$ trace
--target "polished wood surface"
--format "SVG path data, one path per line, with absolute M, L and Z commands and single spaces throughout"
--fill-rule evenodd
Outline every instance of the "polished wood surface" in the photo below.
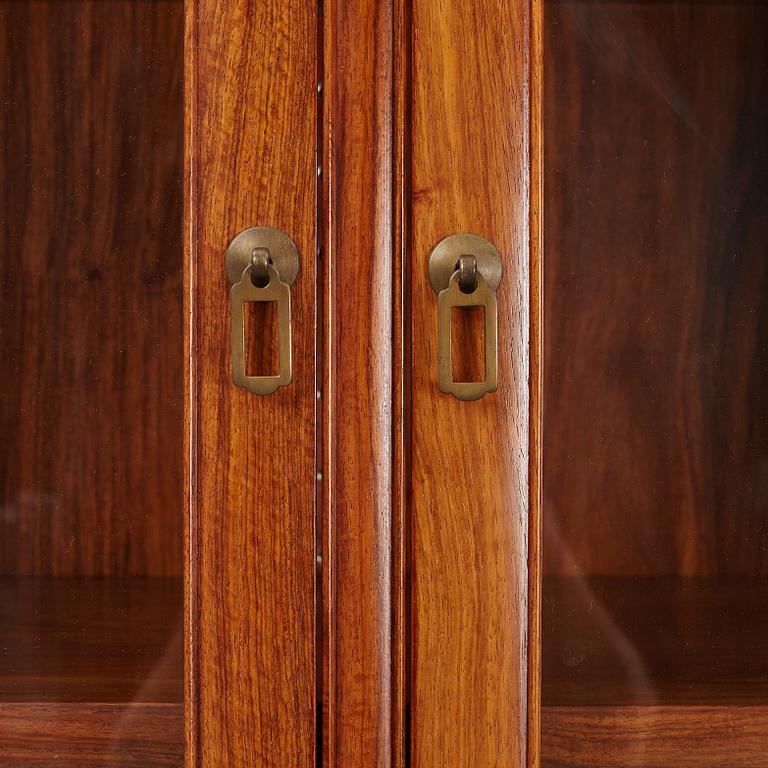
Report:
M 312 3 L 242 0 L 226 3 L 202 0 L 187 3 L 186 36 L 186 320 L 187 377 L 186 474 L 188 499 L 187 674 L 187 766 L 227 766 L 314 765 L 316 714 L 315 671 L 315 532 L 316 98 L 316 5 Z M 243 228 L 264 224 L 282 229 L 296 242 L 301 258 L 300 274 L 292 288 L 293 383 L 268 396 L 257 397 L 233 386 L 231 378 L 229 288 L 223 267 L 227 243 Z
M 0 703 L 0 763 L 6 768 L 50 768 L 55 765 L 64 765 L 75 768 L 180 768 L 183 760 L 183 743 L 181 739 L 183 715 L 182 704 L 60 704 Z
M 526 2 L 449 3 L 417 0 L 412 5 L 413 76 L 412 81 L 411 271 L 412 289 L 411 680 L 410 760 L 414 768 L 433 766 L 522 766 L 526 763 L 529 479 L 529 91 L 527 57 L 530 11 Z M 439 392 L 437 385 L 437 298 L 428 281 L 427 264 L 431 250 L 444 236 L 465 230 L 486 236 L 501 252 L 505 273 L 499 291 L 499 390 L 475 402 L 461 402 Z
M 765 513 L 768 448 L 768 272 L 764 210 L 768 195 L 768 67 L 768 7 L 759 3 L 586 3 L 565 1 L 545 6 L 545 196 L 544 567 L 543 604 L 542 767 L 764 766 L 768 742 L 766 624 L 768 520 Z
M 529 287 L 530 304 L 529 375 L 529 448 L 528 579 L 528 612 L 527 749 L 527 768 L 539 768 L 541 757 L 541 701 L 542 683 L 541 656 L 542 650 L 541 611 L 542 589 L 542 507 L 543 357 L 543 280 L 544 258 L 543 242 L 544 190 L 543 104 L 544 66 L 543 48 L 544 18 L 544 0 L 531 0 L 529 67 L 530 97 L 529 112 L 530 140 L 530 264 Z
M 765 608 L 768 597 L 768 580 L 748 577 L 720 578 L 632 577 L 545 577 L 543 588 L 543 659 L 546 685 L 543 690 L 543 706 L 612 707 L 627 705 L 761 705 L 768 701 L 768 617 Z M 762 724 L 765 741 L 768 745 L 768 720 Z
M 476 382 L 485 380 L 484 332 L 485 314 L 483 307 L 454 307 L 451 312 L 451 340 L 452 344 L 451 357 L 452 376 L 454 381 Z
M 323 727 L 325 765 L 386 768 L 392 764 L 393 741 L 392 724 L 392 503 L 393 481 L 392 447 L 393 285 L 393 20 L 390 7 L 374 0 L 327 0 L 323 8 L 325 57 L 323 62 L 324 136 L 324 339 L 325 379 L 323 389 L 325 424 L 323 471 L 327 525 L 325 542 L 326 676 L 326 703 Z
M 181 307 L 182 3 L 92 2 L 0 2 L 0 180 L 0 285 L 0 575 L 57 576 L 117 575 L 180 576 L 182 568 L 181 464 L 182 402 Z
M 542 768 L 708 768 L 761 768 L 765 765 L 767 706 L 730 707 L 704 706 L 691 707 L 667 706 L 627 707 L 544 707 L 542 717 Z
M 411 469 L 411 366 L 412 354 L 410 248 L 410 183 L 412 48 L 412 32 L 411 3 L 407 0 L 393 0 L 393 220 L 392 323 L 392 599 L 393 642 L 392 647 L 392 768 L 408 768 L 410 760 L 410 549 L 410 523 L 409 494 Z
M 768 34 L 768 6 L 762 3 L 607 3 L 558 2 L 547 5 L 545 115 L 545 330 L 544 477 L 545 569 L 550 573 L 655 575 L 768 574 L 768 517 L 765 512 L 768 489 L 768 230 L 764 213 L 768 199 Z
M 181 631 L 182 591 L 179 579 L 2 578 L 0 582 L 0 702 L 72 702 L 104 703 L 140 702 L 182 702 L 182 644 Z M 171 735 L 181 742 L 181 729 Z M 0 723 L 0 742 L 5 729 Z

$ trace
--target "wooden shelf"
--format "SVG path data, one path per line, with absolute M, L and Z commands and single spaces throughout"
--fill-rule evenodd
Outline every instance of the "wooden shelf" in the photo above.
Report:
M 764 765 L 768 732 L 768 581 L 748 578 L 551 578 L 545 578 L 543 592 L 543 674 L 542 751 L 544 768 L 570 768 L 612 766 L 699 768 L 727 765 L 731 768 Z
M 179 768 L 183 757 L 183 690 L 182 587 L 179 579 L 53 578 L 0 578 L 0 763 L 4 766 L 86 765 L 97 768 Z
M 71 768 L 181 768 L 183 761 L 183 706 L 179 704 L 109 704 L 105 703 L 87 704 L 57 702 L 41 704 L 21 703 L 0 703 L 0 764 L 5 768 L 50 768 L 61 765 Z

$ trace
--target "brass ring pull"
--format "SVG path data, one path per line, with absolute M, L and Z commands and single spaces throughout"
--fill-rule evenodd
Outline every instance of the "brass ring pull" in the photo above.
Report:
M 470 254 L 463 254 L 459 259 L 456 266 L 459 274 L 458 280 L 460 289 L 465 293 L 472 293 L 476 289 L 478 284 L 477 273 L 477 262 L 476 257 Z
M 298 251 L 292 240 L 281 231 L 266 227 L 255 227 L 241 232 L 229 245 L 226 256 L 226 271 L 231 284 L 231 328 L 232 372 L 234 384 L 256 395 L 267 395 L 291 383 L 292 375 L 291 303 L 290 288 L 297 276 L 299 265 Z M 279 353 L 279 373 L 272 376 L 248 376 L 246 372 L 245 331 L 245 305 L 249 302 L 275 302 L 277 306 Z
M 269 251 L 265 248 L 254 248 L 251 255 L 251 281 L 258 287 L 265 287 L 269 283 L 270 277 L 268 270 L 268 266 L 270 262 Z
M 487 239 L 471 234 L 458 234 L 447 237 L 437 245 L 430 256 L 429 265 L 429 277 L 433 288 L 438 295 L 438 384 L 440 391 L 465 401 L 476 400 L 498 388 L 498 311 L 496 291 L 502 276 L 501 260 L 494 246 Z M 482 382 L 459 382 L 453 380 L 452 359 L 451 312 L 454 307 L 469 307 L 474 306 L 484 307 L 484 344 L 485 376 Z

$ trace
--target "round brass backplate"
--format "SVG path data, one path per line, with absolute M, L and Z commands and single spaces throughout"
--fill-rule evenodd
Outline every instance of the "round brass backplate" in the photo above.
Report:
M 478 270 L 492 291 L 496 290 L 501 280 L 503 270 L 501 260 L 497 249 L 486 239 L 478 235 L 467 233 L 461 233 L 448 236 L 439 242 L 432 252 L 429 259 L 429 276 L 430 282 L 435 292 L 439 293 L 447 288 L 451 277 L 457 269 L 457 264 L 461 255 L 472 255 L 476 257 Z
M 253 227 L 240 232 L 232 241 L 227 249 L 225 262 L 227 276 L 231 285 L 240 281 L 244 271 L 251 263 L 251 259 L 254 249 L 266 249 L 269 253 L 270 262 L 274 267 L 280 277 L 281 282 L 291 285 L 295 282 L 299 269 L 299 252 L 294 242 L 283 231 L 270 227 Z

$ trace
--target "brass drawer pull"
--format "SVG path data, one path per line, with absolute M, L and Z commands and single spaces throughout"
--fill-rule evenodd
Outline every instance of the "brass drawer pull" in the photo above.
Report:
M 498 314 L 496 292 L 502 276 L 502 264 L 497 250 L 488 240 L 478 235 L 463 233 L 449 236 L 441 241 L 432 252 L 429 261 L 429 276 L 431 284 L 438 296 L 438 384 L 440 391 L 465 401 L 477 400 L 490 392 L 496 391 L 498 383 Z M 485 380 L 478 382 L 458 382 L 453 380 L 452 364 L 451 315 L 452 307 L 467 307 L 478 306 L 484 308 L 484 342 Z
M 293 242 L 285 233 L 271 227 L 255 227 L 243 231 L 234 238 L 226 252 L 226 271 L 231 286 L 231 323 L 232 371 L 234 384 L 258 395 L 267 395 L 291 383 L 292 374 L 290 286 L 295 282 L 299 268 L 299 257 L 298 250 Z M 279 354 L 279 373 L 272 376 L 248 376 L 246 372 L 245 329 L 245 306 L 246 302 L 275 302 L 277 306 Z

